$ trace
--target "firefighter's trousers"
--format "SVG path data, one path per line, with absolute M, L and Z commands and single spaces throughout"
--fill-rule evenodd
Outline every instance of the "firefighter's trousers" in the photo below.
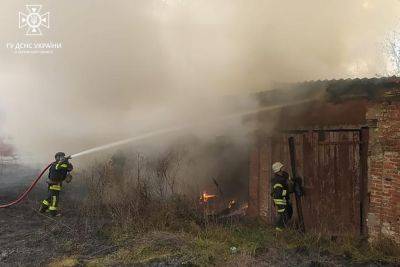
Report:
M 42 212 L 49 211 L 52 216 L 56 215 L 58 211 L 59 197 L 59 196 L 61 189 L 61 185 L 59 184 L 49 184 L 48 189 L 48 194 L 47 198 L 42 201 L 42 205 L 41 210 Z
M 287 227 L 288 223 L 291 218 L 293 214 L 293 210 L 291 204 L 289 203 L 287 203 L 286 207 L 283 209 L 278 210 L 276 224 L 275 223 L 276 230 L 283 230 L 283 228 Z

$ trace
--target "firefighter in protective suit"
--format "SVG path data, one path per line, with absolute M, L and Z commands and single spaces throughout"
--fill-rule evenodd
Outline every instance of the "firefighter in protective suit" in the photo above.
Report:
M 272 166 L 272 168 L 274 175 L 271 181 L 271 187 L 272 185 L 271 193 L 277 212 L 277 218 L 275 228 L 278 231 L 282 231 L 287 225 L 292 216 L 293 212 L 292 206 L 290 200 L 290 194 L 293 190 L 293 186 L 288 173 L 284 171 L 284 165 L 279 162 L 275 162 Z
M 42 213 L 49 211 L 51 216 L 55 216 L 59 215 L 58 211 L 59 197 L 60 192 L 62 188 L 62 182 L 65 181 L 68 183 L 73 179 L 70 173 L 73 169 L 73 167 L 66 157 L 65 153 L 61 152 L 55 153 L 55 162 L 52 163 L 49 169 L 48 182 L 47 180 L 48 186 L 48 194 L 47 198 L 42 201 L 40 211 Z

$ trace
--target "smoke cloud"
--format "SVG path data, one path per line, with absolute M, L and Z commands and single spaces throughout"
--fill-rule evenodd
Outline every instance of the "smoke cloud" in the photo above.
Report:
M 18 14 L 30 1 L 3 0 L 0 15 L 0 89 L 1 131 L 11 136 L 20 154 L 30 155 L 33 160 L 47 160 L 57 149 L 73 154 L 90 147 L 129 137 L 139 132 L 216 116 L 233 108 L 223 100 L 225 95 L 244 94 L 269 89 L 273 83 L 278 81 L 291 82 L 314 79 L 325 79 L 380 75 L 385 73 L 385 62 L 382 58 L 379 44 L 398 21 L 400 2 L 393 0 L 353 0 L 323 1 L 313 0 L 297 1 L 199 0 L 87 1 L 36 1 L 30 4 L 43 4 L 43 11 L 50 11 L 50 29 L 44 29 L 41 37 L 25 36 L 23 30 L 18 29 Z M 49 55 L 18 55 L 6 48 L 6 42 L 50 41 L 62 43 L 62 48 Z M 240 130 L 238 121 L 236 131 Z

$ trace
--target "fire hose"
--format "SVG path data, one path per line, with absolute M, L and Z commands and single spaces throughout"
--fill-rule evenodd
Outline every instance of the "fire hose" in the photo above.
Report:
M 6 204 L 0 205 L 0 209 L 2 208 L 6 208 L 17 204 L 24 200 L 25 198 L 28 194 L 35 186 L 44 174 L 49 168 L 51 165 L 51 163 L 47 165 L 38 176 L 32 183 L 23 193 L 18 196 L 18 198 L 13 201 Z

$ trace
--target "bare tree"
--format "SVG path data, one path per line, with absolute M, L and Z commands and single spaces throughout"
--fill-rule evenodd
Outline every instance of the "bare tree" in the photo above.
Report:
M 384 43 L 384 46 L 385 54 L 387 54 L 388 58 L 390 61 L 392 65 L 392 69 L 388 71 L 392 74 L 398 76 L 400 75 L 400 33 L 397 31 L 392 31 L 386 39 Z
M 180 169 L 183 157 L 183 153 L 182 149 L 178 148 L 170 148 L 169 150 L 161 154 L 153 161 L 149 167 L 149 169 L 153 171 L 153 180 L 156 185 L 158 195 L 163 199 L 170 194 L 175 194 L 176 192 L 178 173 Z

